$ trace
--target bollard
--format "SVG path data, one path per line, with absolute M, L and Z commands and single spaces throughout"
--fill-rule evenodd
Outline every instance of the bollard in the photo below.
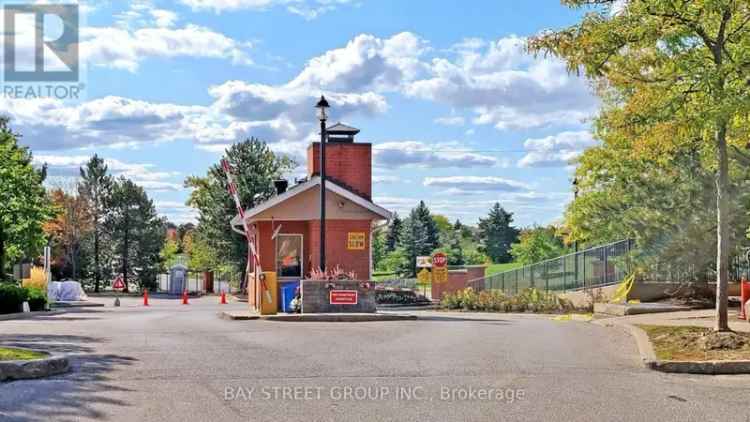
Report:
M 226 295 L 227 294 L 223 291 L 222 290 L 220 304 L 227 304 Z
M 120 301 L 119 297 L 116 297 L 114 303 L 114 307 L 119 307 L 120 305 Z
M 743 277 L 740 283 L 740 298 L 741 296 L 740 305 L 740 313 L 739 318 L 745 320 L 750 320 L 746 312 L 746 308 L 745 304 L 750 300 L 750 281 L 747 280 L 747 278 Z
M 184 305 L 188 305 L 189 303 L 188 298 L 188 294 L 187 290 L 185 290 L 183 291 L 182 300 L 182 304 Z
M 149 306 L 149 300 L 148 291 L 146 290 L 144 290 L 143 301 L 143 305 L 145 306 Z

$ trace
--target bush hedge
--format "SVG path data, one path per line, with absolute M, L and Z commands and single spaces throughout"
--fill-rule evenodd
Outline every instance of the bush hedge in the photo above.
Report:
M 14 282 L 5 282 L 0 284 L 0 314 L 5 314 L 14 313 L 22 311 L 22 305 L 24 301 L 29 301 L 29 306 L 31 311 L 39 311 L 44 310 L 47 300 L 45 291 L 39 288 L 34 287 L 28 288 L 22 287 Z
M 498 290 L 484 290 L 477 293 L 471 287 L 453 293 L 445 294 L 441 302 L 441 307 L 449 309 L 457 309 L 469 311 L 502 312 L 531 312 L 548 313 L 565 312 L 574 310 L 572 303 L 552 293 L 548 293 L 532 288 L 526 289 L 514 296 L 509 296 Z

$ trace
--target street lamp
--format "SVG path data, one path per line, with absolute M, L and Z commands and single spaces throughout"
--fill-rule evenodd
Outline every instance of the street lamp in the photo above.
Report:
M 321 179 L 320 190 L 320 270 L 326 272 L 325 245 L 325 221 L 326 217 L 325 210 L 326 178 L 325 167 L 325 148 L 327 135 L 326 130 L 327 110 L 330 106 L 323 95 L 315 106 L 318 110 L 318 118 L 320 121 L 321 134 L 320 149 L 320 177 Z

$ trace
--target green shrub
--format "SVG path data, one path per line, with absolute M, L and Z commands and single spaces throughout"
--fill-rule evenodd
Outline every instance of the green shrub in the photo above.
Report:
M 40 311 L 44 310 L 47 302 L 47 298 L 45 292 L 39 288 L 32 287 L 28 289 L 28 299 L 27 299 L 31 311 Z
M 0 314 L 4 314 L 13 313 L 21 311 L 22 303 L 28 299 L 28 290 L 18 285 L 14 282 L 9 283 L 0 283 Z
M 503 312 L 525 312 L 550 313 L 569 311 L 574 309 L 570 301 L 559 298 L 556 294 L 544 292 L 533 288 L 526 289 L 514 296 L 509 296 L 498 290 L 484 290 L 477 293 L 471 287 L 444 295 L 440 306 L 447 309 L 460 309 L 468 311 Z

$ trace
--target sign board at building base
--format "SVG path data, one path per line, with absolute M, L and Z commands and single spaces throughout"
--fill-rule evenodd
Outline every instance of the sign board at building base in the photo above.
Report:
M 332 305 L 357 305 L 358 301 L 358 292 L 355 290 L 331 290 L 329 293 L 329 303 Z

